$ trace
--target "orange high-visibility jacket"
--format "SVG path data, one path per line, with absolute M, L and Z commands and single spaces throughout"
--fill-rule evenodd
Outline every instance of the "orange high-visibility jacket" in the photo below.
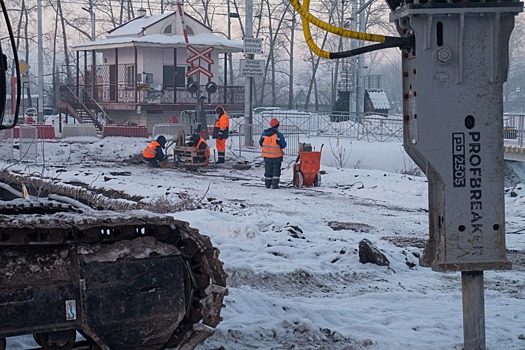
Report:
M 197 154 L 201 155 L 203 151 L 205 153 L 203 154 L 207 157 L 211 156 L 210 155 L 210 150 L 205 140 L 201 137 L 198 142 L 196 146 Z M 206 146 L 205 150 L 201 150 L 200 148 L 203 142 Z
M 270 136 L 264 136 L 264 139 L 262 145 L 262 153 L 263 157 L 270 158 L 276 158 L 284 156 L 284 152 L 281 148 L 276 142 L 277 138 L 277 133 Z
M 156 147 L 160 147 L 160 145 L 158 142 L 154 141 L 153 141 L 148 144 L 148 146 L 144 149 L 143 153 L 143 157 L 148 159 L 155 158 L 156 154 Z
M 215 139 L 227 139 L 229 136 L 229 124 L 230 124 L 228 116 L 225 112 L 216 120 L 212 133 L 212 137 Z M 220 138 L 219 135 L 219 131 L 222 131 L 222 135 Z

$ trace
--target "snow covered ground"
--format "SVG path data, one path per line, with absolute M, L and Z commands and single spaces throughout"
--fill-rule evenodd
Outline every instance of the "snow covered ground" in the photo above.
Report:
M 428 236 L 427 183 L 404 153 L 400 142 L 374 143 L 343 140 L 342 147 L 347 151 L 346 168 L 336 168 L 337 160 L 325 137 L 306 140 L 318 148 L 324 142 L 322 187 L 298 189 L 291 187 L 293 156 L 285 157 L 281 188 L 276 190 L 263 188 L 261 160 L 259 154 L 228 152 L 230 163 L 243 159 L 254 164 L 250 170 L 211 167 L 205 174 L 171 169 L 150 169 L 133 161 L 133 156 L 141 152 L 148 141 L 144 139 L 107 138 L 86 143 L 45 142 L 45 165 L 40 157 L 39 164 L 0 162 L 1 168 L 49 177 L 63 183 L 86 185 L 93 188 L 121 191 L 137 200 L 154 203 L 179 202 L 182 193 L 200 203 L 201 209 L 169 213 L 174 217 L 188 222 L 213 241 L 229 275 L 229 291 L 216 334 L 197 349 L 325 349 L 329 350 L 372 349 L 462 349 L 463 336 L 462 329 L 461 281 L 459 273 L 438 273 L 417 264 Z M 525 349 L 525 186 L 515 182 L 506 194 L 507 240 L 508 257 L 515 264 L 512 271 L 485 271 L 486 335 L 488 349 Z M 358 243 L 366 237 L 383 251 L 391 263 L 386 267 L 359 263 Z M 30 336 L 8 338 L 8 350 L 37 347 Z M 330 227 L 331 222 L 346 222 L 348 229 L 335 230 Z

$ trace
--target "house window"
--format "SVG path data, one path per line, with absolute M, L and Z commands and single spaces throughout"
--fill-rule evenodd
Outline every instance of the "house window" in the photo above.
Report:
M 172 32 L 172 26 L 171 24 L 167 26 L 164 29 L 163 34 L 171 34 Z
M 163 65 L 163 86 L 166 87 L 173 87 L 174 83 L 174 66 Z
M 186 84 L 185 67 L 177 67 L 164 65 L 163 70 L 163 83 L 164 87 L 185 86 Z
M 186 31 L 188 35 L 194 35 L 194 32 L 192 28 L 188 26 L 186 26 Z
M 185 74 L 185 68 L 183 67 L 176 67 L 175 72 L 175 85 L 180 86 L 185 86 L 186 79 Z

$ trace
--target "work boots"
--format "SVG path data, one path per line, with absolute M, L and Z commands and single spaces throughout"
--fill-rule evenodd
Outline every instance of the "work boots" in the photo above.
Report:
M 278 189 L 279 187 L 279 178 L 273 178 L 271 181 L 271 188 L 274 189 Z
M 265 186 L 266 188 L 270 188 L 272 184 L 272 179 L 265 179 Z
M 220 164 L 225 163 L 225 152 L 218 152 L 218 159 L 216 163 L 216 164 Z

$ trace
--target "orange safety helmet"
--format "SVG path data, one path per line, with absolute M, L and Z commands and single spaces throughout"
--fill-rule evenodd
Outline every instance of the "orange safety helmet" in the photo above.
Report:
M 276 118 L 272 118 L 270 121 L 270 127 L 274 127 L 279 125 L 279 120 Z

